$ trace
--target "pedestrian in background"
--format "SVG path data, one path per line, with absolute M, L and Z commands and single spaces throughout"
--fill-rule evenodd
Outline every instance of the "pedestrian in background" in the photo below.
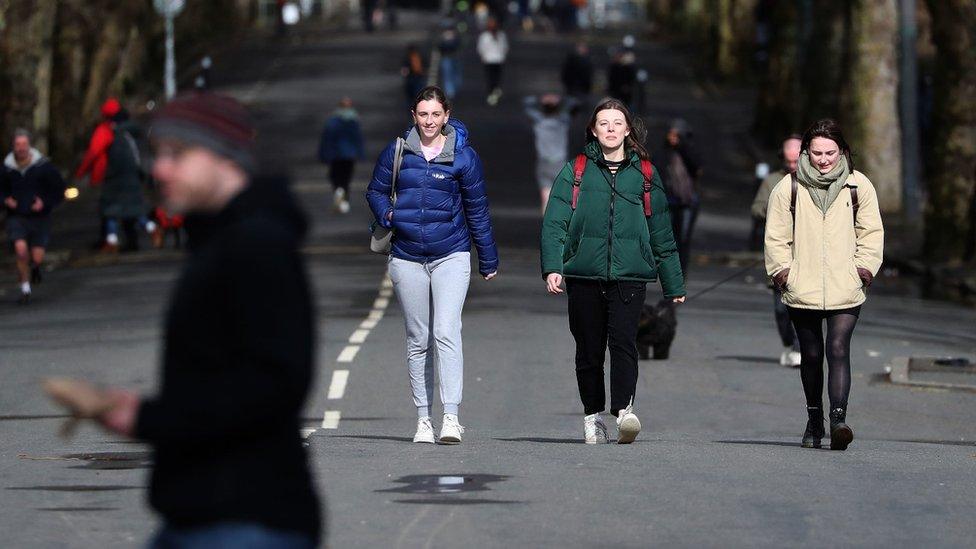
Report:
M 74 175 L 75 180 L 81 180 L 88 176 L 90 186 L 95 187 L 100 186 L 104 180 L 108 166 L 108 150 L 114 138 L 114 123 L 113 119 L 123 108 L 117 99 L 109 98 L 103 104 L 100 110 L 102 118 L 93 131 L 88 148 Z
M 800 153 L 801 141 L 802 137 L 798 134 L 792 134 L 783 142 L 779 156 L 782 161 L 782 167 L 769 174 L 760 185 L 751 207 L 751 212 L 755 222 L 765 228 L 767 208 L 770 194 L 775 186 L 786 176 L 795 172 Z M 786 306 L 782 300 L 782 292 L 774 286 L 773 290 L 774 312 L 775 321 L 784 349 L 780 357 L 780 365 L 790 367 L 799 367 L 801 362 L 799 342 L 789 317 L 789 313 Z
M 19 303 L 25 305 L 31 300 L 32 284 L 39 284 L 42 280 L 42 267 L 51 232 L 51 212 L 63 201 L 66 184 L 61 174 L 53 164 L 36 149 L 32 147 L 30 133 L 25 129 L 16 129 L 12 143 L 13 149 L 5 158 L 0 177 L 0 198 L 7 211 L 6 232 L 15 254 L 15 261 L 20 291 Z
M 582 41 L 577 43 L 567 55 L 560 70 L 561 79 L 566 95 L 582 101 L 592 92 L 594 68 L 587 43 Z
M 117 99 L 109 97 L 102 105 L 100 109 L 102 119 L 95 127 L 82 160 L 74 174 L 74 179 L 79 181 L 87 177 L 91 187 L 100 187 L 104 181 L 108 166 L 108 150 L 114 139 L 114 123 L 113 119 L 122 109 L 121 103 Z M 104 245 L 105 237 L 107 233 L 106 218 L 100 217 L 100 235 L 94 245 L 94 249 L 101 249 Z
M 404 79 L 404 88 L 407 104 L 411 105 L 414 99 L 426 83 L 426 72 L 424 59 L 418 48 L 415 44 L 409 44 L 401 67 L 401 74 Z
M 133 251 L 138 249 L 138 227 L 151 236 L 157 231 L 157 224 L 147 218 L 148 206 L 145 200 L 143 187 L 144 177 L 139 146 L 137 142 L 141 137 L 142 131 L 129 117 L 128 111 L 121 109 L 113 118 L 113 139 L 108 151 L 108 166 L 99 201 L 100 213 L 105 222 L 106 237 L 102 251 L 116 253 L 119 249 L 119 230 L 124 229 L 126 233 L 126 250 Z
M 828 369 L 828 388 L 831 449 L 844 451 L 854 438 L 853 430 L 845 423 L 851 382 L 850 343 L 867 290 L 882 263 L 884 234 L 875 188 L 865 175 L 854 169 L 851 150 L 836 121 L 825 119 L 815 123 L 804 133 L 796 173 L 784 178 L 775 186 L 769 199 L 765 240 L 765 259 L 767 273 L 781 292 L 800 343 L 801 361 L 800 372 L 807 405 L 808 421 L 801 443 L 803 447 L 819 448 L 824 435 L 822 402 L 824 357 L 826 353 Z
M 350 212 L 350 205 L 348 199 L 349 189 L 356 161 L 365 158 L 365 151 L 359 117 L 351 98 L 345 97 L 340 100 L 338 107 L 325 124 L 320 139 L 318 155 L 321 162 L 329 165 L 330 175 L 334 190 L 333 203 L 335 210 L 343 214 Z
M 161 382 L 159 393 L 149 398 L 123 388 L 107 391 L 112 406 L 98 418 L 110 431 L 150 443 L 155 453 L 148 500 L 165 522 L 150 547 L 251 547 L 314 548 L 319 541 L 320 521 L 317 497 L 299 432 L 300 416 L 313 374 L 315 321 L 310 290 L 299 246 L 307 225 L 283 178 L 254 178 L 253 126 L 244 108 L 235 100 L 215 94 L 196 92 L 169 102 L 154 120 L 152 132 L 156 153 L 153 174 L 162 187 L 168 209 L 191 214 L 194 222 L 188 226 L 191 250 L 171 299 L 166 319 Z
M 556 177 L 567 161 L 568 137 L 572 111 L 579 103 L 571 97 L 563 98 L 556 94 L 545 94 L 540 97 L 532 96 L 525 98 L 524 103 L 526 113 L 531 120 L 535 139 L 536 161 L 536 178 L 540 193 L 541 211 L 544 215 L 555 176 Z
M 411 112 L 415 123 L 403 135 L 385 148 L 377 161 L 366 196 L 377 223 L 393 230 L 388 270 L 403 311 L 406 333 L 406 362 L 418 418 L 414 442 L 435 443 L 434 430 L 431 420 L 434 380 L 433 369 L 436 358 L 441 399 L 444 412 L 439 441 L 445 444 L 461 443 L 463 430 L 458 417 L 463 385 L 463 358 L 461 332 L 461 315 L 470 279 L 470 249 L 473 242 L 478 252 L 478 270 L 486 281 L 497 275 L 498 256 L 493 234 L 481 160 L 468 141 L 468 131 L 462 123 L 451 117 L 451 104 L 441 89 L 433 86 L 422 89 Z M 398 147 L 403 147 L 400 165 L 395 165 Z M 396 175 L 395 202 L 392 183 L 395 171 Z
M 607 79 L 609 95 L 624 102 L 629 108 L 633 108 L 637 83 L 637 75 L 636 54 L 634 50 L 636 42 L 632 35 L 626 35 L 623 40 L 622 46 L 612 53 L 612 61 L 608 68 Z
M 700 206 L 699 182 L 702 172 L 700 161 L 692 141 L 692 128 L 684 119 L 678 118 L 671 121 L 665 140 L 663 151 L 658 157 L 664 173 L 664 180 L 667 190 L 674 236 L 677 243 L 683 273 L 687 275 L 692 237 Z
M 486 102 L 491 106 L 496 106 L 503 94 L 501 86 L 503 67 L 508 55 L 509 47 L 507 37 L 504 31 L 500 29 L 497 20 L 493 17 L 488 19 L 486 29 L 479 36 L 477 46 L 478 53 L 485 69 L 487 92 Z
M 462 69 L 460 55 L 461 43 L 461 37 L 455 26 L 455 22 L 452 17 L 445 22 L 445 28 L 442 30 L 438 44 L 438 49 L 440 53 L 440 76 L 444 91 L 449 100 L 453 100 L 462 82 Z
M 584 441 L 589 444 L 610 442 L 601 414 L 605 409 L 604 363 L 608 345 L 611 359 L 610 413 L 616 417 L 619 444 L 633 443 L 642 426 L 633 409 L 638 376 L 637 329 L 648 283 L 660 279 L 665 297 L 682 304 L 686 295 L 681 268 L 672 231 L 664 189 L 644 147 L 646 132 L 640 119 L 634 118 L 621 100 L 606 99 L 597 106 L 587 126 L 587 141 L 582 156 L 564 166 L 556 179 L 543 222 L 541 248 L 542 272 L 550 294 L 562 294 L 561 285 L 565 279 L 571 333 L 576 341 L 576 374 L 584 412 Z

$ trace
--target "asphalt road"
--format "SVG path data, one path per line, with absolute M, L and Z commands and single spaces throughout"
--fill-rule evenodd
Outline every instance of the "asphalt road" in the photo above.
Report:
M 691 79 L 687 58 L 660 45 L 642 45 L 639 54 L 651 73 L 651 129 L 680 112 L 695 125 L 710 159 L 705 208 L 696 247 L 702 254 L 688 281 L 692 295 L 734 274 L 730 281 L 683 306 L 671 360 L 642 363 L 636 408 L 645 428 L 633 446 L 583 446 L 582 413 L 576 389 L 565 299 L 546 295 L 538 270 L 538 225 L 530 130 L 518 107 L 521 95 L 558 89 L 557 68 L 568 46 L 551 37 L 517 38 L 505 81 L 506 95 L 495 110 L 481 103 L 482 75 L 468 44 L 465 83 L 453 114 L 467 124 L 487 168 L 493 217 L 501 248 L 500 276 L 494 281 L 473 280 L 465 311 L 465 398 L 460 418 L 467 428 L 463 444 L 453 447 L 410 444 L 415 419 L 402 357 L 403 327 L 397 303 L 383 289 L 385 259 L 365 252 L 367 207 L 356 199 L 348 217 L 331 213 L 324 169 L 313 158 L 320 126 L 342 94 L 353 95 L 364 118 L 370 159 L 407 123 L 398 66 L 405 44 L 427 39 L 421 29 L 371 37 L 345 32 L 319 32 L 271 46 L 256 40 L 218 66 L 215 76 L 222 89 L 248 101 L 258 114 L 264 155 L 289 172 L 313 222 L 307 253 L 319 314 L 318 378 L 306 408 L 308 447 L 319 489 L 326 499 L 330 547 L 746 547 L 819 546 L 972 547 L 976 506 L 976 394 L 894 387 L 880 379 L 886 361 L 897 355 L 976 355 L 976 311 L 908 297 L 882 279 L 864 310 L 853 344 L 854 376 L 849 418 L 858 437 L 847 453 L 799 449 L 805 414 L 798 374 L 777 364 L 780 348 L 761 271 L 724 262 L 725 253 L 743 248 L 751 169 L 741 147 L 751 104 L 748 92 L 706 93 Z M 41 376 L 67 375 L 154 390 L 162 310 L 179 266 L 176 254 L 140 253 L 116 262 L 80 261 L 50 273 L 30 308 L 15 307 L 9 290 L 0 307 L 0 545 L 7 547 L 139 547 L 157 525 L 144 500 L 151 455 L 147 447 L 84 427 L 69 441 L 55 435 L 63 416 L 39 394 Z M 372 161 L 357 165 L 356 193 L 364 189 Z

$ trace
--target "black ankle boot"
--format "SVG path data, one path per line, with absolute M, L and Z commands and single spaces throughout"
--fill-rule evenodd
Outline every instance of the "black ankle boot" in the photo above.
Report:
M 823 423 L 824 423 L 824 418 L 821 407 L 807 407 L 808 420 L 804 434 L 802 439 L 801 446 L 805 448 L 821 448 L 821 440 L 825 434 Z
M 831 445 L 830 443 L 831 450 L 846 450 L 848 446 L 854 439 L 854 434 L 852 429 L 846 423 L 846 408 L 834 408 L 829 412 L 830 423 Z

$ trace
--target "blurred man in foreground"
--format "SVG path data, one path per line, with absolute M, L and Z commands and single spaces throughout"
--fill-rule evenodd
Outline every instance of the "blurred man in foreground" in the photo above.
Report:
M 128 390 L 106 391 L 107 409 L 96 417 L 110 431 L 148 441 L 156 451 L 150 489 L 150 503 L 165 519 L 153 547 L 223 547 L 312 548 L 319 542 L 319 507 L 299 433 L 299 415 L 311 381 L 313 365 L 313 313 L 304 264 L 297 249 L 307 227 L 283 180 L 253 178 L 253 129 L 245 109 L 232 99 L 199 91 L 170 102 L 155 119 L 151 133 L 156 153 L 154 172 L 169 209 L 189 213 L 190 253 L 171 299 L 166 319 L 161 390 L 155 397 L 145 397 Z

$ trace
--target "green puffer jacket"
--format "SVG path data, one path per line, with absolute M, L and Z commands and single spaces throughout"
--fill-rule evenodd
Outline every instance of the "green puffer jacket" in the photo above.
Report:
M 541 252 L 543 276 L 558 272 L 565 276 L 608 281 L 619 280 L 653 282 L 660 276 L 665 297 L 684 296 L 686 292 L 671 224 L 666 195 L 656 168 L 653 175 L 651 197 L 653 215 L 645 218 L 643 207 L 643 179 L 638 155 L 634 152 L 614 177 L 607 169 L 600 146 L 596 141 L 587 144 L 584 151 L 589 160 L 583 173 L 576 212 L 572 211 L 573 162 L 567 163 L 558 175 L 553 186 L 543 222 Z

